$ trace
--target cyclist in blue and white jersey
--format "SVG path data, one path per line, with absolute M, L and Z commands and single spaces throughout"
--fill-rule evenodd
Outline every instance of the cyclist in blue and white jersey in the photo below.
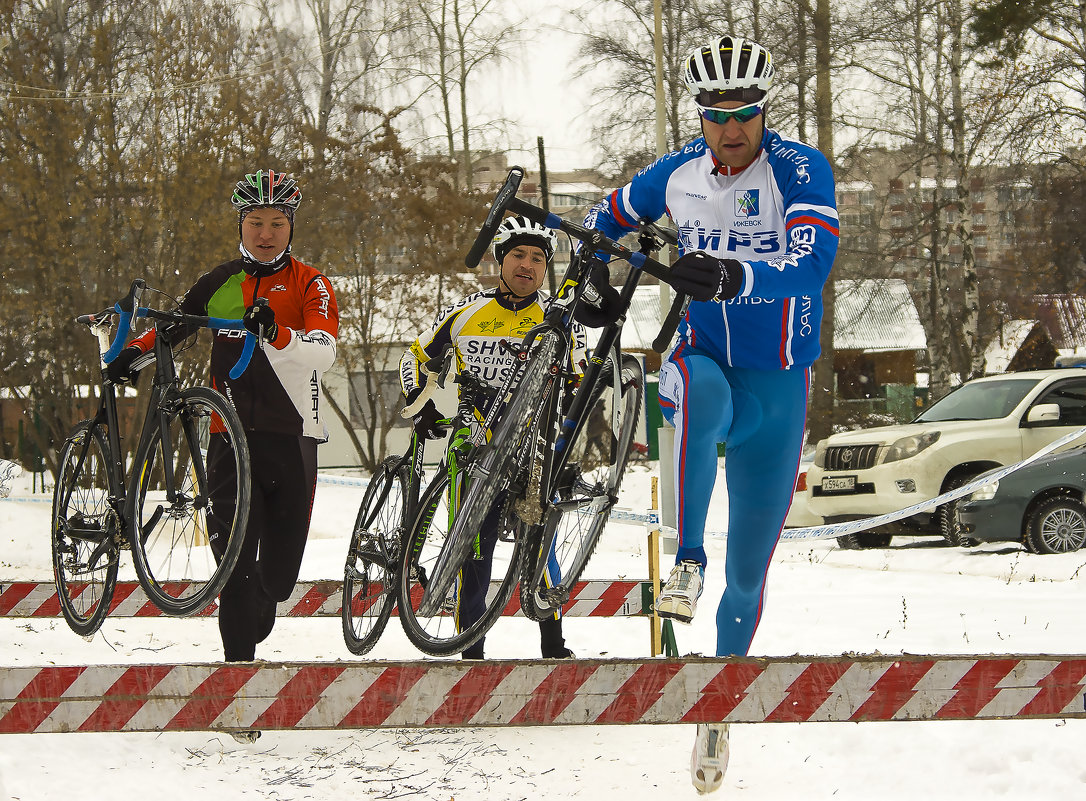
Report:
M 702 538 L 717 470 L 717 442 L 726 442 L 725 467 L 729 504 L 725 589 L 717 610 L 717 655 L 747 655 L 763 609 L 767 571 L 792 498 L 804 436 L 811 365 L 820 353 L 821 295 L 838 247 L 838 220 L 831 167 L 819 150 L 766 128 L 764 116 L 774 92 L 774 66 L 770 53 L 752 41 L 727 35 L 689 53 L 684 77 L 701 117 L 702 137 L 657 160 L 591 210 L 585 223 L 615 238 L 634 229 L 639 219 L 668 216 L 679 229 L 681 256 L 673 266 L 669 283 L 692 298 L 675 344 L 660 370 L 659 397 L 664 416 L 675 425 L 675 478 L 679 543 L 675 567 L 656 604 L 659 614 L 687 622 L 693 618 L 707 561 Z M 719 788 L 727 760 L 727 727 L 700 725 L 692 766 L 692 780 L 701 793 Z

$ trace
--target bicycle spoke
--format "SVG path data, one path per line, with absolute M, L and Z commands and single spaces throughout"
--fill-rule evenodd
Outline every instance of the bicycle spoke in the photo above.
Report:
M 405 506 L 406 471 L 398 469 L 398 459 L 392 464 L 386 464 L 375 474 L 364 496 L 357 515 L 345 566 L 342 594 L 342 626 L 345 643 L 351 652 L 360 655 L 370 651 L 382 634 L 393 607 L 396 592 L 395 577 Z
M 108 466 L 108 446 L 103 432 L 91 423 L 81 423 L 69 437 L 61 454 L 51 519 L 51 546 L 55 581 L 63 615 L 71 630 L 86 636 L 97 630 L 106 616 L 114 591 L 119 561 L 117 544 L 119 522 L 109 500 L 115 496 Z
M 181 615 L 199 612 L 212 602 L 227 579 L 239 552 L 248 508 L 248 459 L 236 414 L 220 394 L 203 387 L 184 390 L 174 411 L 165 413 L 158 431 L 139 461 L 133 529 L 138 534 L 133 553 L 144 590 L 168 614 Z M 223 421 L 234 417 L 226 434 L 209 432 L 213 421 Z

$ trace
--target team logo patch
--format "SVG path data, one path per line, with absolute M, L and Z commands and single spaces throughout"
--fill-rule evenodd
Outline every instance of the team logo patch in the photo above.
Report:
M 755 217 L 759 216 L 759 189 L 735 190 L 735 216 L 743 218 Z

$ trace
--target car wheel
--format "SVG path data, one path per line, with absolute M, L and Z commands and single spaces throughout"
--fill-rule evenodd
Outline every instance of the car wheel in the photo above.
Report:
M 838 546 L 843 549 L 859 549 L 882 548 L 889 546 L 892 539 L 892 534 L 871 531 L 866 532 L 858 532 L 837 537 Z
M 1027 526 L 1026 541 L 1027 549 L 1034 553 L 1045 554 L 1066 553 L 1078 550 L 1086 543 L 1086 506 L 1079 500 L 1065 495 L 1044 501 L 1032 511 Z
M 940 532 L 947 543 L 953 546 L 971 547 L 977 545 L 979 541 L 962 535 L 961 525 L 957 517 L 957 508 L 962 499 L 958 499 L 941 505 L 937 510 Z M 976 475 L 959 475 L 950 479 L 944 488 L 944 492 L 959 488 L 973 479 Z

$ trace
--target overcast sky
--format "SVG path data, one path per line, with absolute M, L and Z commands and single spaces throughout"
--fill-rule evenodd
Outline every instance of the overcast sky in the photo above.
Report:
M 509 135 L 510 161 L 534 170 L 538 167 L 536 138 L 543 135 L 548 169 L 565 170 L 595 165 L 599 155 L 591 144 L 591 121 L 584 115 L 591 101 L 592 87 L 589 81 L 576 82 L 573 77 L 578 37 L 561 29 L 573 28 L 574 21 L 567 10 L 578 4 L 578 0 L 554 0 L 540 9 L 532 9 L 529 23 L 525 25 L 524 44 L 510 53 L 510 61 L 485 77 L 469 102 L 476 104 L 483 118 L 506 118 L 513 124 Z

